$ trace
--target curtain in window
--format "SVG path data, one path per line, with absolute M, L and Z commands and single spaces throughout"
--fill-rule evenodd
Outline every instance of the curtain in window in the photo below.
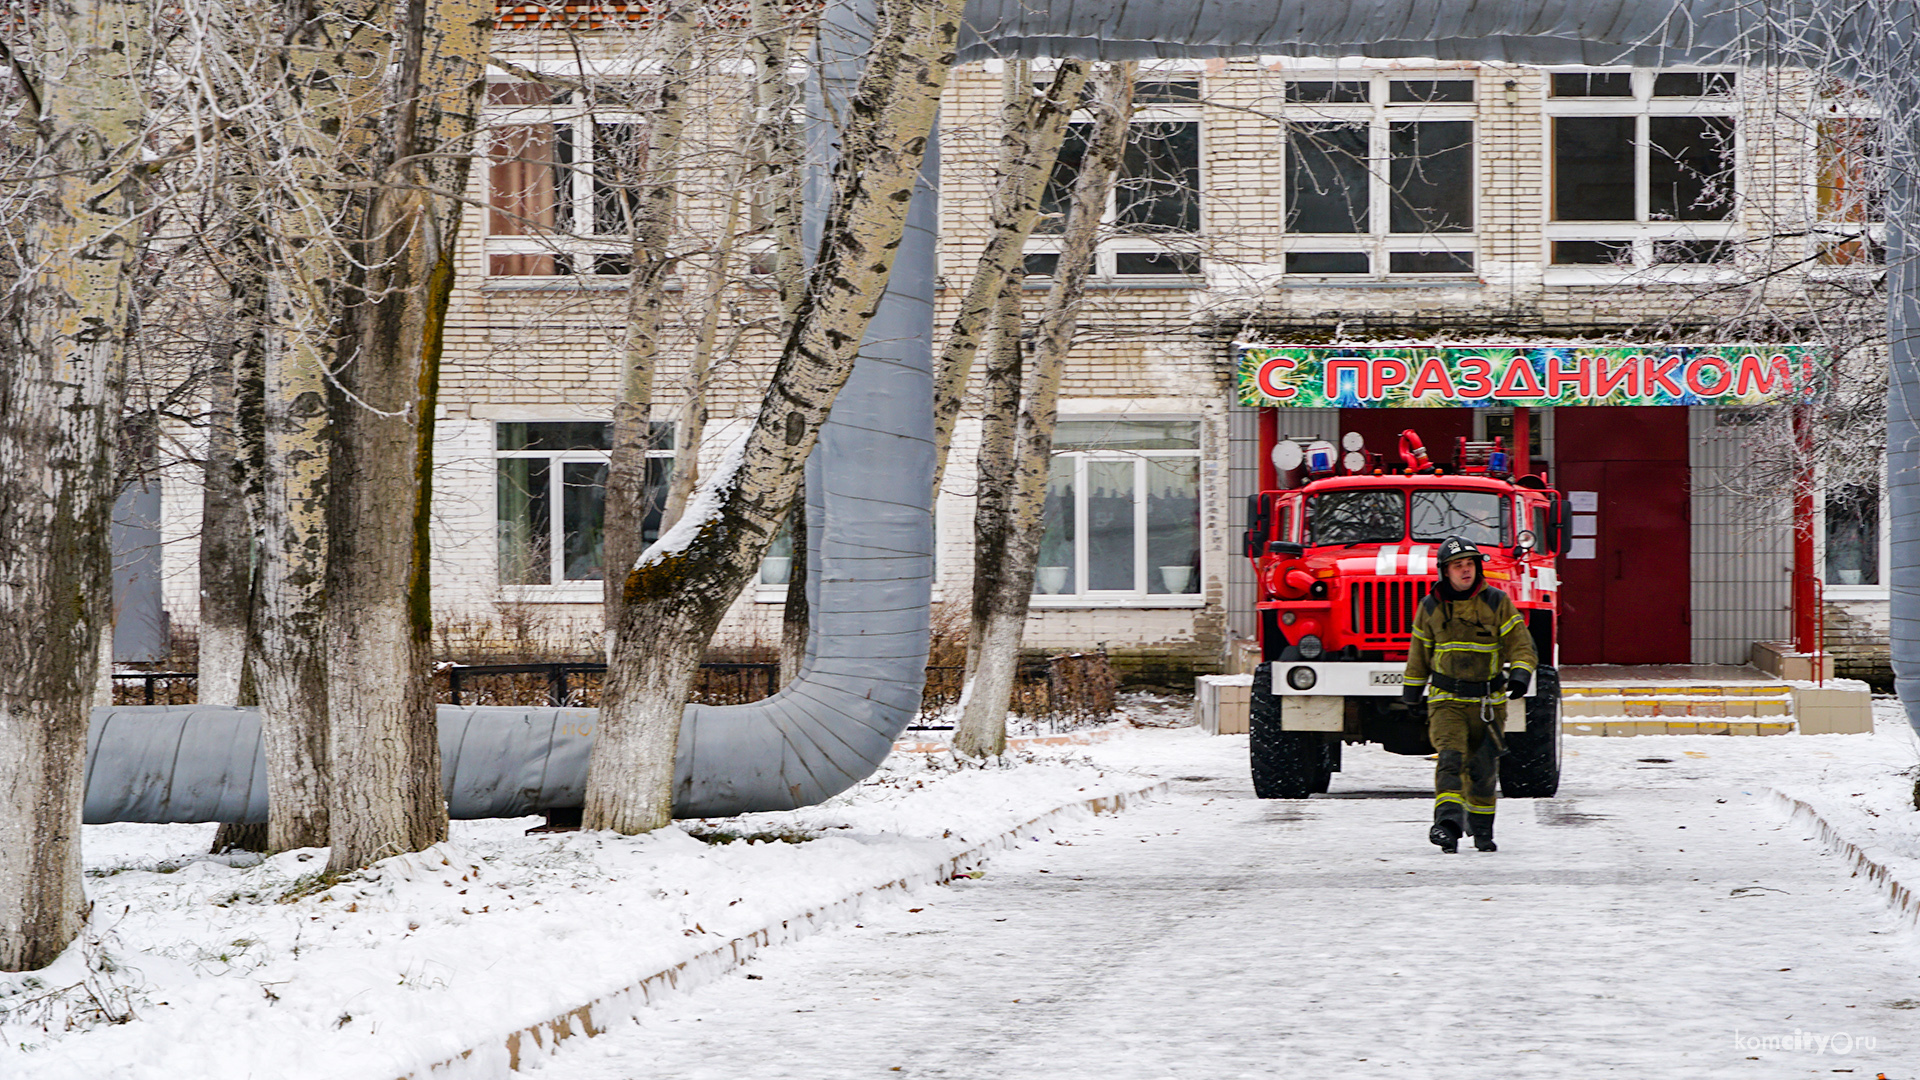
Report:
M 551 123 L 504 127 L 495 133 L 490 157 L 489 178 L 490 192 L 489 233 L 495 236 L 531 236 L 545 234 L 562 225 L 562 195 L 566 181 L 562 158 L 562 128 Z M 489 256 L 489 274 L 550 276 L 557 272 L 557 259 L 553 254 L 525 253 L 496 253 Z

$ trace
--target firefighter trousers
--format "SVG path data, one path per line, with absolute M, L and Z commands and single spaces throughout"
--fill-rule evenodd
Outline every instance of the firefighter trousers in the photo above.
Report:
M 1461 834 L 1490 835 L 1494 812 L 1499 746 L 1482 719 L 1483 705 L 1480 701 L 1429 701 L 1429 738 L 1436 751 L 1434 823 L 1452 823 Z M 1495 702 L 1492 712 L 1495 724 L 1504 719 L 1503 702 Z

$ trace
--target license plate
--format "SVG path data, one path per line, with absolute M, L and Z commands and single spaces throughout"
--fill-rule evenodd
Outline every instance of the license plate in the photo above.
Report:
M 1370 686 L 1394 686 L 1401 685 L 1403 681 L 1403 672 L 1375 671 L 1370 674 Z

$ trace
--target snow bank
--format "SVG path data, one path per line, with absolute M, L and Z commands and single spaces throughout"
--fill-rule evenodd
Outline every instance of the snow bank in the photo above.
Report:
M 43 972 L 0 976 L 0 1076 L 46 1078 L 366 1077 L 387 1080 L 479 1048 L 460 1071 L 499 1074 L 506 1036 L 685 965 L 691 982 L 717 947 L 828 908 L 858 916 L 843 900 L 879 886 L 940 880 L 953 858 L 1060 806 L 1140 790 L 1150 779 L 1090 762 L 1071 749 L 1027 752 L 991 769 L 958 769 L 940 755 L 896 755 L 872 779 L 818 807 L 713 821 L 689 821 L 641 838 L 602 833 L 523 835 L 538 819 L 455 822 L 449 842 L 388 860 L 343 881 L 324 879 L 325 851 L 294 851 L 266 859 L 205 855 L 213 826 L 87 825 L 83 841 L 93 917 L 87 936 Z

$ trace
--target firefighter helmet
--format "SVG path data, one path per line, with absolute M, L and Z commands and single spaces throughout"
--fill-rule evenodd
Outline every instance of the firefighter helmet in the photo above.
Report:
M 1436 558 L 1437 565 L 1443 569 L 1448 563 L 1461 558 L 1472 558 L 1483 565 L 1487 556 L 1472 541 L 1459 537 L 1448 537 L 1441 545 Z

